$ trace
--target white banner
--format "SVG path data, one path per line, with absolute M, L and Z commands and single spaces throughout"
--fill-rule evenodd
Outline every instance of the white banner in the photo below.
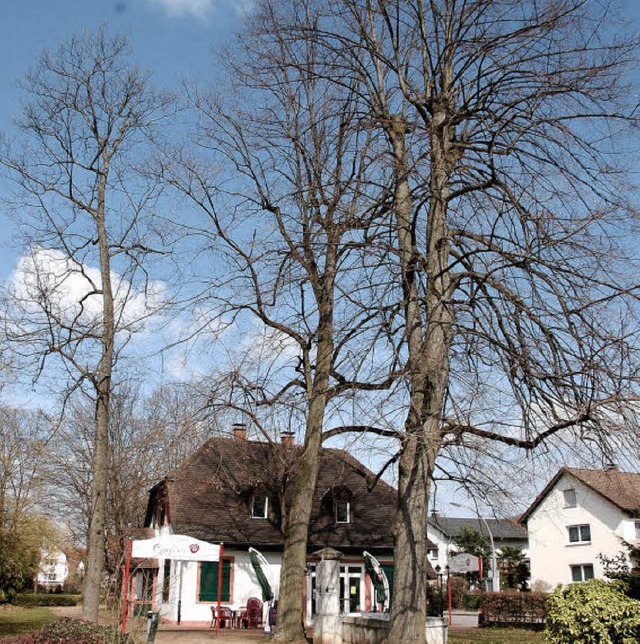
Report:
M 132 557 L 136 558 L 157 559 L 171 559 L 185 561 L 219 561 L 220 545 L 206 542 L 184 535 L 164 535 L 164 536 L 143 540 L 133 540 L 132 545 Z

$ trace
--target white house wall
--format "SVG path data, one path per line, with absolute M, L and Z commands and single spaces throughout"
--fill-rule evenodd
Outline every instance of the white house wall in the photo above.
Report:
M 528 519 L 529 543 L 532 583 L 545 582 L 553 588 L 560 584 L 568 584 L 572 582 L 571 565 L 593 564 L 595 578 L 604 578 L 603 567 L 597 556 L 601 553 L 607 556 L 613 556 L 623 550 L 621 539 L 627 532 L 625 524 L 630 523 L 633 529 L 633 521 L 626 520 L 624 515 L 618 508 L 569 474 L 565 474 L 560 478 L 555 486 L 541 502 Z M 569 543 L 568 526 L 582 525 L 589 524 L 591 533 L 591 541 L 587 543 Z M 572 488 L 576 491 L 576 507 L 565 507 L 563 491 Z
M 172 561 L 168 601 L 163 603 L 160 611 L 163 618 L 173 622 L 177 621 L 178 594 L 180 570 L 182 564 L 182 591 L 181 622 L 206 622 L 211 620 L 211 606 L 217 606 L 217 602 L 198 602 L 198 576 L 199 562 L 182 562 Z M 262 598 L 261 589 L 250 562 L 248 551 L 225 550 L 222 558 L 233 558 L 232 571 L 231 602 L 221 602 L 221 606 L 235 610 L 246 607 L 247 601 L 250 597 Z M 279 581 L 281 560 L 281 555 L 262 552 L 270 565 L 270 571 L 277 585 Z
M 64 583 L 68 576 L 68 570 L 67 557 L 63 552 L 57 551 L 52 552 L 44 551 L 42 557 L 39 571 L 37 577 L 38 584 L 51 587 L 60 586 Z

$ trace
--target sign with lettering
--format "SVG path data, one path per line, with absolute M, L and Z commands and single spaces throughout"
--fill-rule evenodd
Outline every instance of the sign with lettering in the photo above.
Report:
M 132 557 L 136 558 L 157 559 L 169 559 L 185 561 L 210 561 L 214 562 L 219 560 L 220 546 L 206 542 L 184 535 L 164 535 L 156 538 L 141 540 L 133 540 L 132 545 Z
M 448 562 L 451 573 L 457 573 L 478 572 L 480 569 L 480 561 L 479 557 L 466 553 L 461 553 L 451 557 Z

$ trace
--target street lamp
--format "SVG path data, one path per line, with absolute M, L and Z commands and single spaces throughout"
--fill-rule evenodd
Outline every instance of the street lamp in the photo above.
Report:
M 444 617 L 444 611 L 443 582 L 445 574 L 447 579 L 448 612 L 448 622 L 451 626 L 452 616 L 452 603 L 450 579 L 450 568 L 448 564 L 446 564 L 444 572 L 439 564 L 434 568 L 439 580 L 440 612 L 441 619 Z
M 444 616 L 443 588 L 443 574 L 441 566 L 438 564 L 435 568 L 436 573 L 439 581 L 439 599 L 440 617 Z
M 493 535 L 487 521 L 478 512 L 478 511 L 457 502 L 449 502 L 452 506 L 468 510 L 475 513 L 478 518 L 483 522 L 489 535 L 492 553 L 491 558 L 491 590 L 494 591 L 500 590 L 496 586 L 496 581 L 497 579 L 499 584 L 499 578 L 497 575 L 497 560 L 494 540 Z

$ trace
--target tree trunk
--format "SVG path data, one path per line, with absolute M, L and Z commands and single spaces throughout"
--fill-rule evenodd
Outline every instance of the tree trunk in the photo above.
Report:
M 284 643 L 306 642 L 303 626 L 303 590 L 307 552 L 308 528 L 317 479 L 322 435 L 322 426 L 325 404 L 324 395 L 312 401 L 310 406 L 306 437 L 303 452 L 297 466 L 292 498 L 287 517 L 284 539 L 284 548 L 280 580 L 280 591 L 278 609 L 278 625 L 276 641 Z
M 296 470 L 291 501 L 286 518 L 284 534 L 284 548 L 280 580 L 280 592 L 278 608 L 278 624 L 276 642 L 293 643 L 306 642 L 303 625 L 303 597 L 307 552 L 308 530 L 317 481 L 322 440 L 322 433 L 334 347 L 333 328 L 334 310 L 334 288 L 336 268 L 336 243 L 330 239 L 327 245 L 325 272 L 321 275 L 311 271 L 311 280 L 319 310 L 317 356 L 315 368 L 311 365 L 309 355 L 305 359 L 305 371 L 310 392 L 308 416 L 303 450 Z
M 431 130 L 431 197 L 429 206 L 426 255 L 427 289 L 424 299 L 425 311 L 421 310 L 420 294 L 416 278 L 418 255 L 412 230 L 413 206 L 409 185 L 409 166 L 405 144 L 406 125 L 403 119 L 392 117 L 388 131 L 394 153 L 394 169 L 396 180 L 394 200 L 398 241 L 401 264 L 411 397 L 399 465 L 398 505 L 394 528 L 394 576 L 393 605 L 387 642 L 426 642 L 427 520 L 431 476 L 442 441 L 440 427 L 449 368 L 449 353 L 453 320 L 449 302 L 450 278 L 448 271 L 449 251 L 446 216 L 450 171 L 447 141 L 448 131 L 444 114 L 434 115 Z
M 97 205 L 94 216 L 99 247 L 102 295 L 102 353 L 96 384 L 96 425 L 94 451 L 92 464 L 93 474 L 87 555 L 87 568 L 83 588 L 83 617 L 93 623 L 98 623 L 100 595 L 105 557 L 106 500 L 109 481 L 109 431 L 111 380 L 113 360 L 115 328 L 114 305 L 110 269 L 110 257 L 105 218 L 105 206 L 108 159 L 106 159 L 99 179 Z

